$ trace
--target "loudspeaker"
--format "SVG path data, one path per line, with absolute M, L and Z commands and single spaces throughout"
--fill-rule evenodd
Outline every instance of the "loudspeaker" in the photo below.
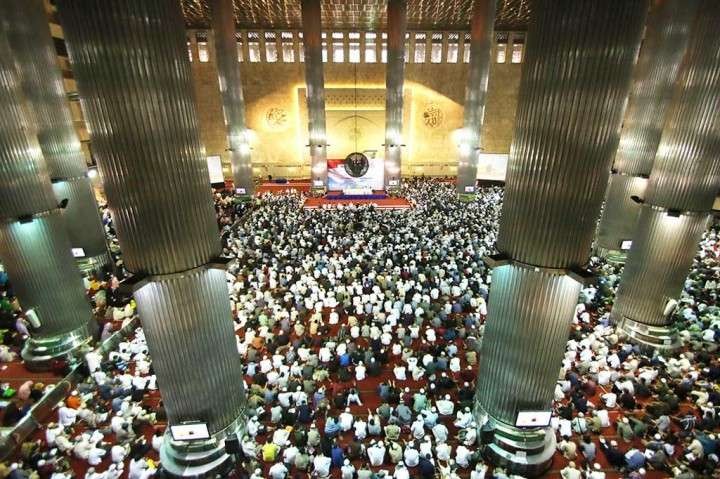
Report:
M 236 434 L 232 434 L 225 438 L 225 449 L 226 453 L 231 454 L 241 454 L 242 450 L 239 439 Z

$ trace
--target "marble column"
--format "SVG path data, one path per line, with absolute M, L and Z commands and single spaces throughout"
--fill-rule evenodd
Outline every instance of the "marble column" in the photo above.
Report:
M 530 20 L 514 136 L 510 152 L 504 202 L 497 247 L 500 254 L 487 259 L 494 268 L 476 396 L 475 416 L 483 434 L 488 459 L 522 475 L 538 475 L 548 468 L 555 450 L 555 434 L 551 427 L 516 427 L 517 414 L 523 411 L 549 411 L 581 285 L 587 279 L 581 268 L 587 263 L 611 163 L 618 142 L 624 102 L 629 90 L 632 68 L 639 47 L 647 6 L 647 1 L 540 0 L 535 3 Z
M 703 0 L 691 30 L 689 43 L 677 84 L 673 91 L 670 107 L 650 176 L 644 203 L 641 208 L 635 240 L 629 252 L 612 313 L 613 318 L 632 339 L 644 345 L 661 349 L 675 348 L 679 343 L 672 321 L 673 304 L 680 294 L 702 235 L 707 226 L 715 196 L 720 188 L 720 82 L 720 37 L 715 33 L 720 20 L 720 2 Z
M 308 133 L 311 164 L 311 185 L 313 190 L 325 190 L 327 186 L 327 148 L 325 108 L 324 67 L 322 58 L 321 17 L 321 0 L 302 0 L 301 4 L 306 90 L 306 95 L 308 114 Z
M 658 147 L 664 122 L 672 94 L 672 88 L 676 81 L 687 46 L 691 28 L 697 11 L 699 0 L 653 0 L 649 11 L 644 38 L 633 76 L 633 84 L 629 98 L 620 139 L 602 213 L 597 229 L 597 245 L 602 254 L 614 261 L 624 261 L 626 248 L 622 249 L 623 242 L 632 241 L 635 236 L 640 205 L 636 200 L 643 197 Z
M 0 260 L 6 269 L 15 294 L 33 327 L 21 355 L 30 369 L 46 368 L 53 358 L 64 356 L 90 340 L 89 326 L 92 312 L 86 297 L 80 273 L 71 254 L 71 247 L 62 213 L 54 196 L 49 176 L 35 132 L 33 116 L 28 115 L 14 57 L 9 45 L 6 18 L 0 26 L 0 130 L 0 242 Z
M 212 12 L 212 23 L 220 92 L 222 100 L 225 124 L 227 129 L 227 133 L 235 191 L 244 196 L 251 196 L 254 191 L 253 172 L 249 137 L 245 122 L 245 109 L 240 64 L 238 60 L 236 35 L 233 4 L 233 0 L 213 0 L 211 4 Z
M 474 195 L 477 176 L 477 165 L 479 154 L 482 149 L 481 138 L 481 132 L 483 123 L 494 33 L 494 26 L 496 0 L 476 0 L 473 9 L 473 15 L 471 23 L 470 58 L 468 77 L 465 93 L 464 116 L 464 122 L 459 139 L 459 154 L 457 174 L 457 190 L 459 195 Z
M 405 38 L 407 22 L 407 0 L 388 0 L 387 11 L 388 36 L 387 43 L 386 88 L 384 179 L 385 189 L 391 191 L 399 188 L 401 179 L 401 172 L 403 137 L 402 138 L 404 67 Z
M 228 294 L 220 259 L 220 242 L 208 180 L 207 162 L 202 154 L 182 14 L 177 0 L 129 0 L 121 3 L 90 0 L 65 0 L 58 2 L 60 16 L 98 162 L 126 266 L 133 276 L 126 286 L 132 287 L 171 428 L 192 421 L 206 424 L 210 439 L 177 443 L 169 432 L 160 454 L 163 465 L 174 476 L 191 477 L 213 474 L 230 459 L 224 451 L 224 438 L 243 429 L 245 401 L 242 368 L 236 344 Z
M 82 249 L 83 267 L 98 269 L 110 263 L 104 231 L 88 172 L 85 156 L 75 129 L 47 17 L 42 0 L 10 0 L 0 3 L 0 12 L 5 20 L 8 36 L 18 70 L 19 78 L 36 129 L 37 137 L 57 201 L 68 200 L 63 215 L 71 246 Z

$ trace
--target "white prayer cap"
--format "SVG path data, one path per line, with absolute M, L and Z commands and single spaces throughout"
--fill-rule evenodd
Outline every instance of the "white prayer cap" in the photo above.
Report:
M 594 463 L 593 467 L 594 467 L 595 470 L 599 470 L 601 469 L 601 465 L 598 463 Z

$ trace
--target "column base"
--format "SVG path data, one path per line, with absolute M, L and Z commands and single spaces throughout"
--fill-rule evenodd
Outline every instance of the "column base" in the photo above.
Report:
M 621 330 L 627 335 L 630 340 L 638 344 L 641 348 L 648 348 L 648 350 L 660 349 L 661 350 L 673 350 L 681 347 L 681 342 L 676 330 L 670 325 L 657 326 L 644 324 L 627 318 L 623 318 L 620 325 Z
M 234 201 L 238 203 L 246 203 L 251 201 L 252 200 L 252 196 L 248 194 L 235 194 L 234 197 Z
M 62 335 L 46 338 L 28 338 L 21 352 L 21 356 L 25 363 L 26 368 L 31 371 L 41 371 L 50 369 L 53 360 L 70 355 L 84 346 L 88 344 L 91 340 L 86 327 L 83 327 Z
M 476 409 L 476 418 L 483 418 L 478 424 L 486 423 L 480 429 L 481 442 L 484 446 L 483 457 L 494 465 L 504 467 L 510 474 L 516 474 L 526 477 L 537 477 L 543 474 L 550 468 L 556 448 L 556 441 L 555 434 L 552 428 L 519 428 L 497 421 L 490 417 L 477 404 Z
M 100 254 L 80 259 L 77 261 L 78 267 L 82 273 L 86 274 L 99 273 L 104 268 L 112 264 L 112 262 L 109 253 L 105 252 Z
M 232 431 L 241 438 L 244 430 L 244 420 L 240 417 L 231 427 L 207 440 L 195 441 L 173 441 L 168 427 L 163 444 L 160 451 L 160 459 L 163 467 L 171 477 L 182 478 L 214 478 L 219 474 L 224 475 L 230 471 L 234 464 L 231 456 L 225 450 L 225 443 L 226 431 Z
M 607 260 L 610 264 L 621 265 L 625 263 L 627 258 L 627 251 L 608 249 L 601 247 L 596 247 L 596 254 L 601 257 Z

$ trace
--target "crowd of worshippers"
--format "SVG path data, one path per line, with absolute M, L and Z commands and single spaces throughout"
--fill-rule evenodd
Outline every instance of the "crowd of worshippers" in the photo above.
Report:
M 216 209 L 226 255 L 238 258 L 228 271 L 228 285 L 236 326 L 238 350 L 245 369 L 248 420 L 233 470 L 218 476 L 283 479 L 308 476 L 368 479 L 518 477 L 484 463 L 472 407 L 491 277 L 481 257 L 493 252 L 503 190 L 483 187 L 471 203 L 458 202 L 453 184 L 421 179 L 405 182 L 401 192 L 414 206 L 408 211 L 385 211 L 366 206 L 304 211 L 300 193 L 261 196 L 249 206 L 218 192 Z M 555 390 L 553 426 L 557 432 L 558 450 L 552 469 L 563 477 L 601 479 L 613 471 L 637 479 L 654 470 L 670 478 L 712 477 L 718 465 L 717 413 L 719 365 L 716 355 L 720 317 L 716 304 L 716 283 L 720 273 L 718 231 L 712 228 L 704 238 L 675 314 L 684 347 L 674 354 L 645 356 L 608 321 L 621 269 L 594 257 L 591 267 L 601 275 L 600 284 L 582 291 Z M 0 477 L 84 478 L 95 479 L 165 477 L 156 456 L 163 439 L 163 408 L 157 405 L 156 380 L 140 328 L 107 359 L 88 356 L 89 378 L 59 406 L 54 422 L 42 427 L 42 438 L 25 441 L 15 462 L 0 467 Z M 133 304 L 110 304 L 117 281 L 109 279 L 99 298 L 109 320 L 128 321 Z

